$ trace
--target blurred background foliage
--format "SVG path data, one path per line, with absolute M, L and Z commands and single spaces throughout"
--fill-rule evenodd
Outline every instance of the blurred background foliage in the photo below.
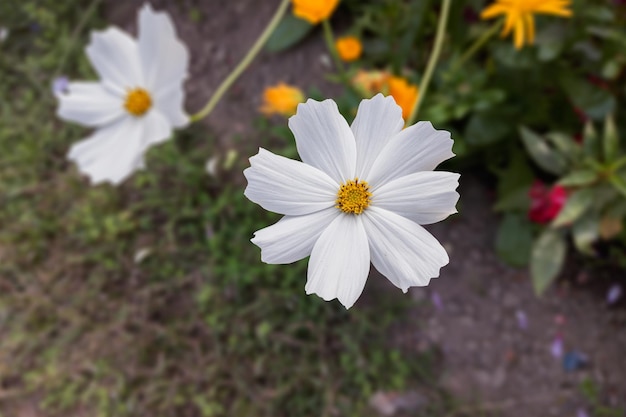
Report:
M 50 87 L 55 77 L 94 78 L 83 52 L 90 30 L 105 26 L 100 2 L 38 0 L 0 3 L 0 24 L 9 29 L 10 42 L 0 43 L 0 169 L 0 398 L 8 400 L 34 394 L 53 415 L 84 408 L 96 416 L 256 415 L 260 416 L 363 415 L 366 400 L 376 389 L 401 389 L 413 378 L 429 386 L 436 373 L 437 352 L 407 355 L 391 346 L 385 331 L 406 307 L 381 296 L 348 313 L 339 305 L 303 295 L 306 261 L 287 267 L 261 264 L 258 249 L 247 241 L 253 233 L 278 219 L 244 198 L 241 172 L 256 149 L 243 139 L 227 163 L 221 162 L 214 176 L 205 171 L 206 159 L 225 150 L 213 149 L 210 131 L 196 125 L 148 154 L 148 169 L 135 175 L 120 188 L 88 186 L 65 159 L 67 148 L 86 131 L 54 119 L 56 103 Z M 495 210 L 503 213 L 495 250 L 504 260 L 518 267 L 530 263 L 536 291 L 542 293 L 558 275 L 570 247 L 599 264 L 626 267 L 624 220 L 626 213 L 626 157 L 623 144 L 626 110 L 626 3 L 612 0 L 574 0 L 572 19 L 539 16 L 536 45 L 515 49 L 510 38 L 491 37 L 473 56 L 464 57 L 467 49 L 493 28 L 493 21 L 480 21 L 480 13 L 491 1 L 454 0 L 443 55 L 419 117 L 452 132 L 458 157 L 443 169 L 475 172 L 497 183 Z M 346 84 L 345 94 L 336 98 L 345 117 L 351 119 L 364 91 L 352 81 L 359 70 L 388 72 L 419 86 L 436 30 L 439 3 L 431 0 L 343 0 L 333 20 L 340 32 L 361 38 L 364 55 L 330 78 Z M 272 52 L 296 47 L 302 38 L 320 34 L 309 24 L 289 15 L 267 47 Z M 272 149 L 285 156 L 297 156 L 289 129 L 260 120 L 256 129 Z M 445 395 L 433 387 L 432 416 L 451 406 Z M 548 199 L 541 217 L 531 215 L 536 199 Z
M 405 306 L 381 296 L 364 308 L 348 312 L 338 304 L 304 296 L 306 260 L 287 268 L 260 263 L 258 248 L 248 242 L 253 232 L 279 219 L 244 198 L 242 171 L 257 147 L 243 141 L 237 147 L 239 157 L 222 159 L 212 177 L 205 170 L 206 159 L 222 150 L 214 149 L 210 131 L 196 125 L 148 154 L 148 169 L 135 175 L 121 187 L 89 186 L 64 157 L 70 144 L 87 133 L 54 117 L 56 103 L 50 85 L 62 73 L 74 79 L 95 78 L 82 51 L 92 29 L 105 27 L 100 1 L 85 9 L 82 1 L 37 1 L 0 3 L 0 23 L 9 29 L 9 40 L 0 44 L 0 154 L 0 361 L 0 413 L 12 414 L 11 402 L 33 398 L 51 415 L 66 415 L 82 410 L 93 416 L 216 416 L 359 415 L 375 389 L 401 389 L 409 379 L 433 380 L 436 351 L 408 356 L 391 346 L 384 330 Z M 277 140 L 271 126 L 261 120 L 258 134 L 289 155 L 296 152 L 292 141 Z M 433 389 L 433 395 L 445 402 L 445 396 Z
M 618 0 L 572 0 L 572 18 L 536 14 L 536 41 L 519 49 L 514 48 L 512 36 L 499 37 L 502 21 L 481 19 L 481 12 L 494 2 L 481 0 L 455 0 L 452 4 L 444 48 L 429 94 L 425 97 L 418 119 L 431 121 L 435 127 L 451 131 L 457 156 L 443 167 L 461 172 L 478 171 L 496 183 L 497 200 L 493 208 L 503 214 L 494 249 L 506 263 L 519 267 L 529 264 L 535 290 L 541 295 L 558 276 L 563 267 L 570 246 L 594 265 L 622 267 L 626 264 L 626 235 L 623 224 L 626 213 L 626 153 L 620 139 L 626 126 L 626 62 L 626 2 Z M 339 100 L 344 114 L 351 119 L 359 101 L 380 91 L 397 96 L 383 87 L 376 90 L 375 79 L 388 76 L 400 77 L 419 88 L 431 49 L 439 14 L 439 2 L 387 0 L 369 1 L 344 0 L 338 15 L 348 21 L 338 32 L 358 37 L 364 47 L 360 59 L 346 64 L 345 75 L 340 72 L 331 78 L 345 84 L 346 92 Z M 280 34 L 280 46 L 291 47 L 310 33 L 310 24 L 300 19 L 300 29 Z M 270 50 L 281 50 L 270 41 Z

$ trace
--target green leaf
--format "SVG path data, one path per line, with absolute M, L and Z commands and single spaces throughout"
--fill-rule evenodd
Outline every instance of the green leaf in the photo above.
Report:
M 479 146 L 489 145 L 503 139 L 512 133 L 511 124 L 501 115 L 489 112 L 482 112 L 480 113 L 474 113 L 470 119 L 466 128 L 464 137 L 470 145 Z
M 614 41 L 617 43 L 621 44 L 622 47 L 626 47 L 626 36 L 621 29 L 614 28 L 605 26 L 590 26 L 592 27 L 587 27 L 587 31 L 591 34 L 608 40 Z
M 567 167 L 567 163 L 564 157 L 552 149 L 543 138 L 524 126 L 520 126 L 520 130 L 521 138 L 528 152 L 537 165 L 547 172 L 557 175 L 562 175 L 565 171 Z
M 593 209 L 598 212 L 604 212 L 604 210 L 614 202 L 624 198 L 615 187 L 609 183 L 603 182 L 594 185 L 591 189 L 593 193 Z
M 565 32 L 565 27 L 559 23 L 553 23 L 538 34 L 537 38 L 538 52 L 538 59 L 545 62 L 554 60 L 560 56 L 564 46 Z
M 511 42 L 506 42 L 496 43 L 492 48 L 492 54 L 496 61 L 507 67 L 513 68 L 517 70 L 524 69 L 529 69 L 537 65 L 533 48 L 524 48 L 520 50 L 516 49 Z
M 581 9 L 582 14 L 587 18 L 598 21 L 608 23 L 613 22 L 615 13 L 610 7 L 595 5 L 587 5 Z
M 560 185 L 570 187 L 574 187 L 590 185 L 598 179 L 598 175 L 597 172 L 591 169 L 581 169 L 572 172 L 559 180 L 558 183 Z
M 565 205 L 552 223 L 553 228 L 571 224 L 575 221 L 591 206 L 594 201 L 594 194 L 592 189 L 583 189 L 573 193 L 571 196 L 569 196 Z
M 494 206 L 494 211 L 498 212 L 507 211 L 518 211 L 527 212 L 529 208 L 530 204 L 529 191 L 529 185 L 515 190 L 506 194 L 499 199 Z
M 583 146 L 585 155 L 594 159 L 600 159 L 600 150 L 601 146 L 597 132 L 594 127 L 593 122 L 587 121 L 584 128 L 583 135 Z
M 537 295 L 543 294 L 550 284 L 556 279 L 562 268 L 565 259 L 566 251 L 566 243 L 563 235 L 557 231 L 550 229 L 546 229 L 534 243 L 532 247 L 530 267 L 531 276 L 534 289 Z
M 611 217 L 616 218 L 621 218 L 626 217 L 626 200 L 620 197 L 608 205 L 604 214 Z
M 523 197 L 526 203 L 518 208 L 527 212 L 529 200 L 527 192 L 531 184 L 535 178 L 535 174 L 524 151 L 517 146 L 512 146 L 507 158 L 509 162 L 503 167 L 497 166 L 489 168 L 497 175 L 497 192 L 498 202 L 504 199 L 508 196 L 515 193 L 521 194 L 526 193 Z
M 578 160 L 579 156 L 580 148 L 573 138 L 569 135 L 562 133 L 556 132 L 552 132 L 545 135 L 549 142 L 552 143 L 556 150 L 557 150 L 569 159 L 575 162 Z
M 615 98 L 607 91 L 591 84 L 588 80 L 579 78 L 565 72 L 559 77 L 563 88 L 574 105 L 576 107 L 584 111 L 590 117 L 594 119 L 601 119 L 615 110 L 616 104 Z
M 499 227 L 496 239 L 496 252 L 501 259 L 512 266 L 519 267 L 527 265 L 529 260 L 532 243 L 532 228 L 530 223 L 523 215 L 510 213 L 505 215 Z
M 614 119 L 612 115 L 608 115 L 605 119 L 604 134 L 603 142 L 604 158 L 605 162 L 609 163 L 613 161 L 617 158 L 619 150 L 619 138 L 617 128 Z
M 613 174 L 609 179 L 609 181 L 617 191 L 625 197 L 626 197 L 626 181 L 616 174 Z
M 270 52 L 277 52 L 285 50 L 296 44 L 300 41 L 312 30 L 313 26 L 308 22 L 302 19 L 297 18 L 292 14 L 287 14 L 278 25 L 268 40 L 265 46 L 265 49 Z
M 614 80 L 620 76 L 622 66 L 621 62 L 617 57 L 606 62 L 603 66 L 601 73 L 603 78 L 611 80 Z
M 574 224 L 572 228 L 573 239 L 576 247 L 581 253 L 588 254 L 593 254 L 592 245 L 598 238 L 599 228 L 599 220 L 597 216 L 591 214 L 581 218 L 576 222 Z

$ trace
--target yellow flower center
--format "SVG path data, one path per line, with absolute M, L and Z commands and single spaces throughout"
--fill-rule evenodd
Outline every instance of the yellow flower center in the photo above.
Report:
M 358 177 L 353 180 L 347 181 L 346 183 L 341 185 L 337 195 L 336 205 L 335 207 L 346 213 L 357 214 L 361 214 L 370 204 L 372 194 L 369 190 L 369 186 L 367 182 L 363 181 L 359 182 Z
M 147 112 L 152 105 L 152 99 L 148 91 L 142 88 L 135 88 L 128 91 L 124 105 L 125 109 L 131 114 L 135 116 L 140 116 Z

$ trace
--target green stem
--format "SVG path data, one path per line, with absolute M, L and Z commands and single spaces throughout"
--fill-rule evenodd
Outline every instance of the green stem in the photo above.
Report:
M 433 49 L 429 58 L 425 72 L 420 84 L 417 100 L 407 121 L 406 126 L 412 125 L 415 121 L 417 117 L 419 109 L 426 95 L 432 76 L 440 55 L 442 49 L 450 8 L 451 0 L 443 0 L 443 2 L 439 18 L 435 41 Z
M 335 45 L 335 41 L 333 33 L 332 28 L 328 19 L 324 19 L 322 23 L 325 41 L 328 49 L 332 56 L 342 81 L 346 81 L 346 77 L 344 68 Z
M 230 87 L 251 63 L 279 24 L 289 5 L 291 0 L 283 0 L 266 28 L 240 63 L 219 86 L 213 95 L 204 107 L 195 114 L 190 117 L 190 122 L 195 122 L 200 120 L 210 114 L 219 101 Z
M 465 53 L 459 58 L 455 64 L 455 68 L 459 68 L 466 62 L 479 50 L 487 43 L 487 41 L 499 31 L 501 27 L 503 22 L 502 20 L 498 20 L 490 29 L 485 32 L 473 43 L 471 47 L 467 49 Z

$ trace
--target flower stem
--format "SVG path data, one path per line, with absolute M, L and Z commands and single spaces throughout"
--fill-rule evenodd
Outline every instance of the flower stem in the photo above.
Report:
M 325 41 L 328 49 L 334 61 L 342 81 L 346 81 L 346 77 L 344 68 L 335 45 L 335 41 L 333 33 L 332 28 L 328 19 L 324 19 L 322 23 Z
M 442 6 L 438 23 L 434 46 L 428 61 L 427 66 L 419 87 L 420 90 L 415 104 L 409 117 L 406 123 L 406 127 L 413 124 L 417 118 L 418 112 L 426 94 L 435 68 L 439 58 L 443 44 L 450 8 L 451 0 L 443 0 Z
M 459 68 L 466 62 L 479 50 L 484 46 L 490 38 L 498 32 L 501 27 L 503 22 L 502 20 L 498 20 L 490 29 L 485 32 L 473 43 L 471 47 L 467 49 L 463 55 L 455 62 L 454 67 Z
M 190 117 L 190 122 L 195 122 L 200 120 L 210 114 L 219 101 L 230 87 L 245 70 L 255 58 L 278 25 L 286 11 L 291 0 L 283 0 L 268 25 L 242 60 L 238 65 L 219 86 L 213 95 L 204 107 L 195 114 Z

